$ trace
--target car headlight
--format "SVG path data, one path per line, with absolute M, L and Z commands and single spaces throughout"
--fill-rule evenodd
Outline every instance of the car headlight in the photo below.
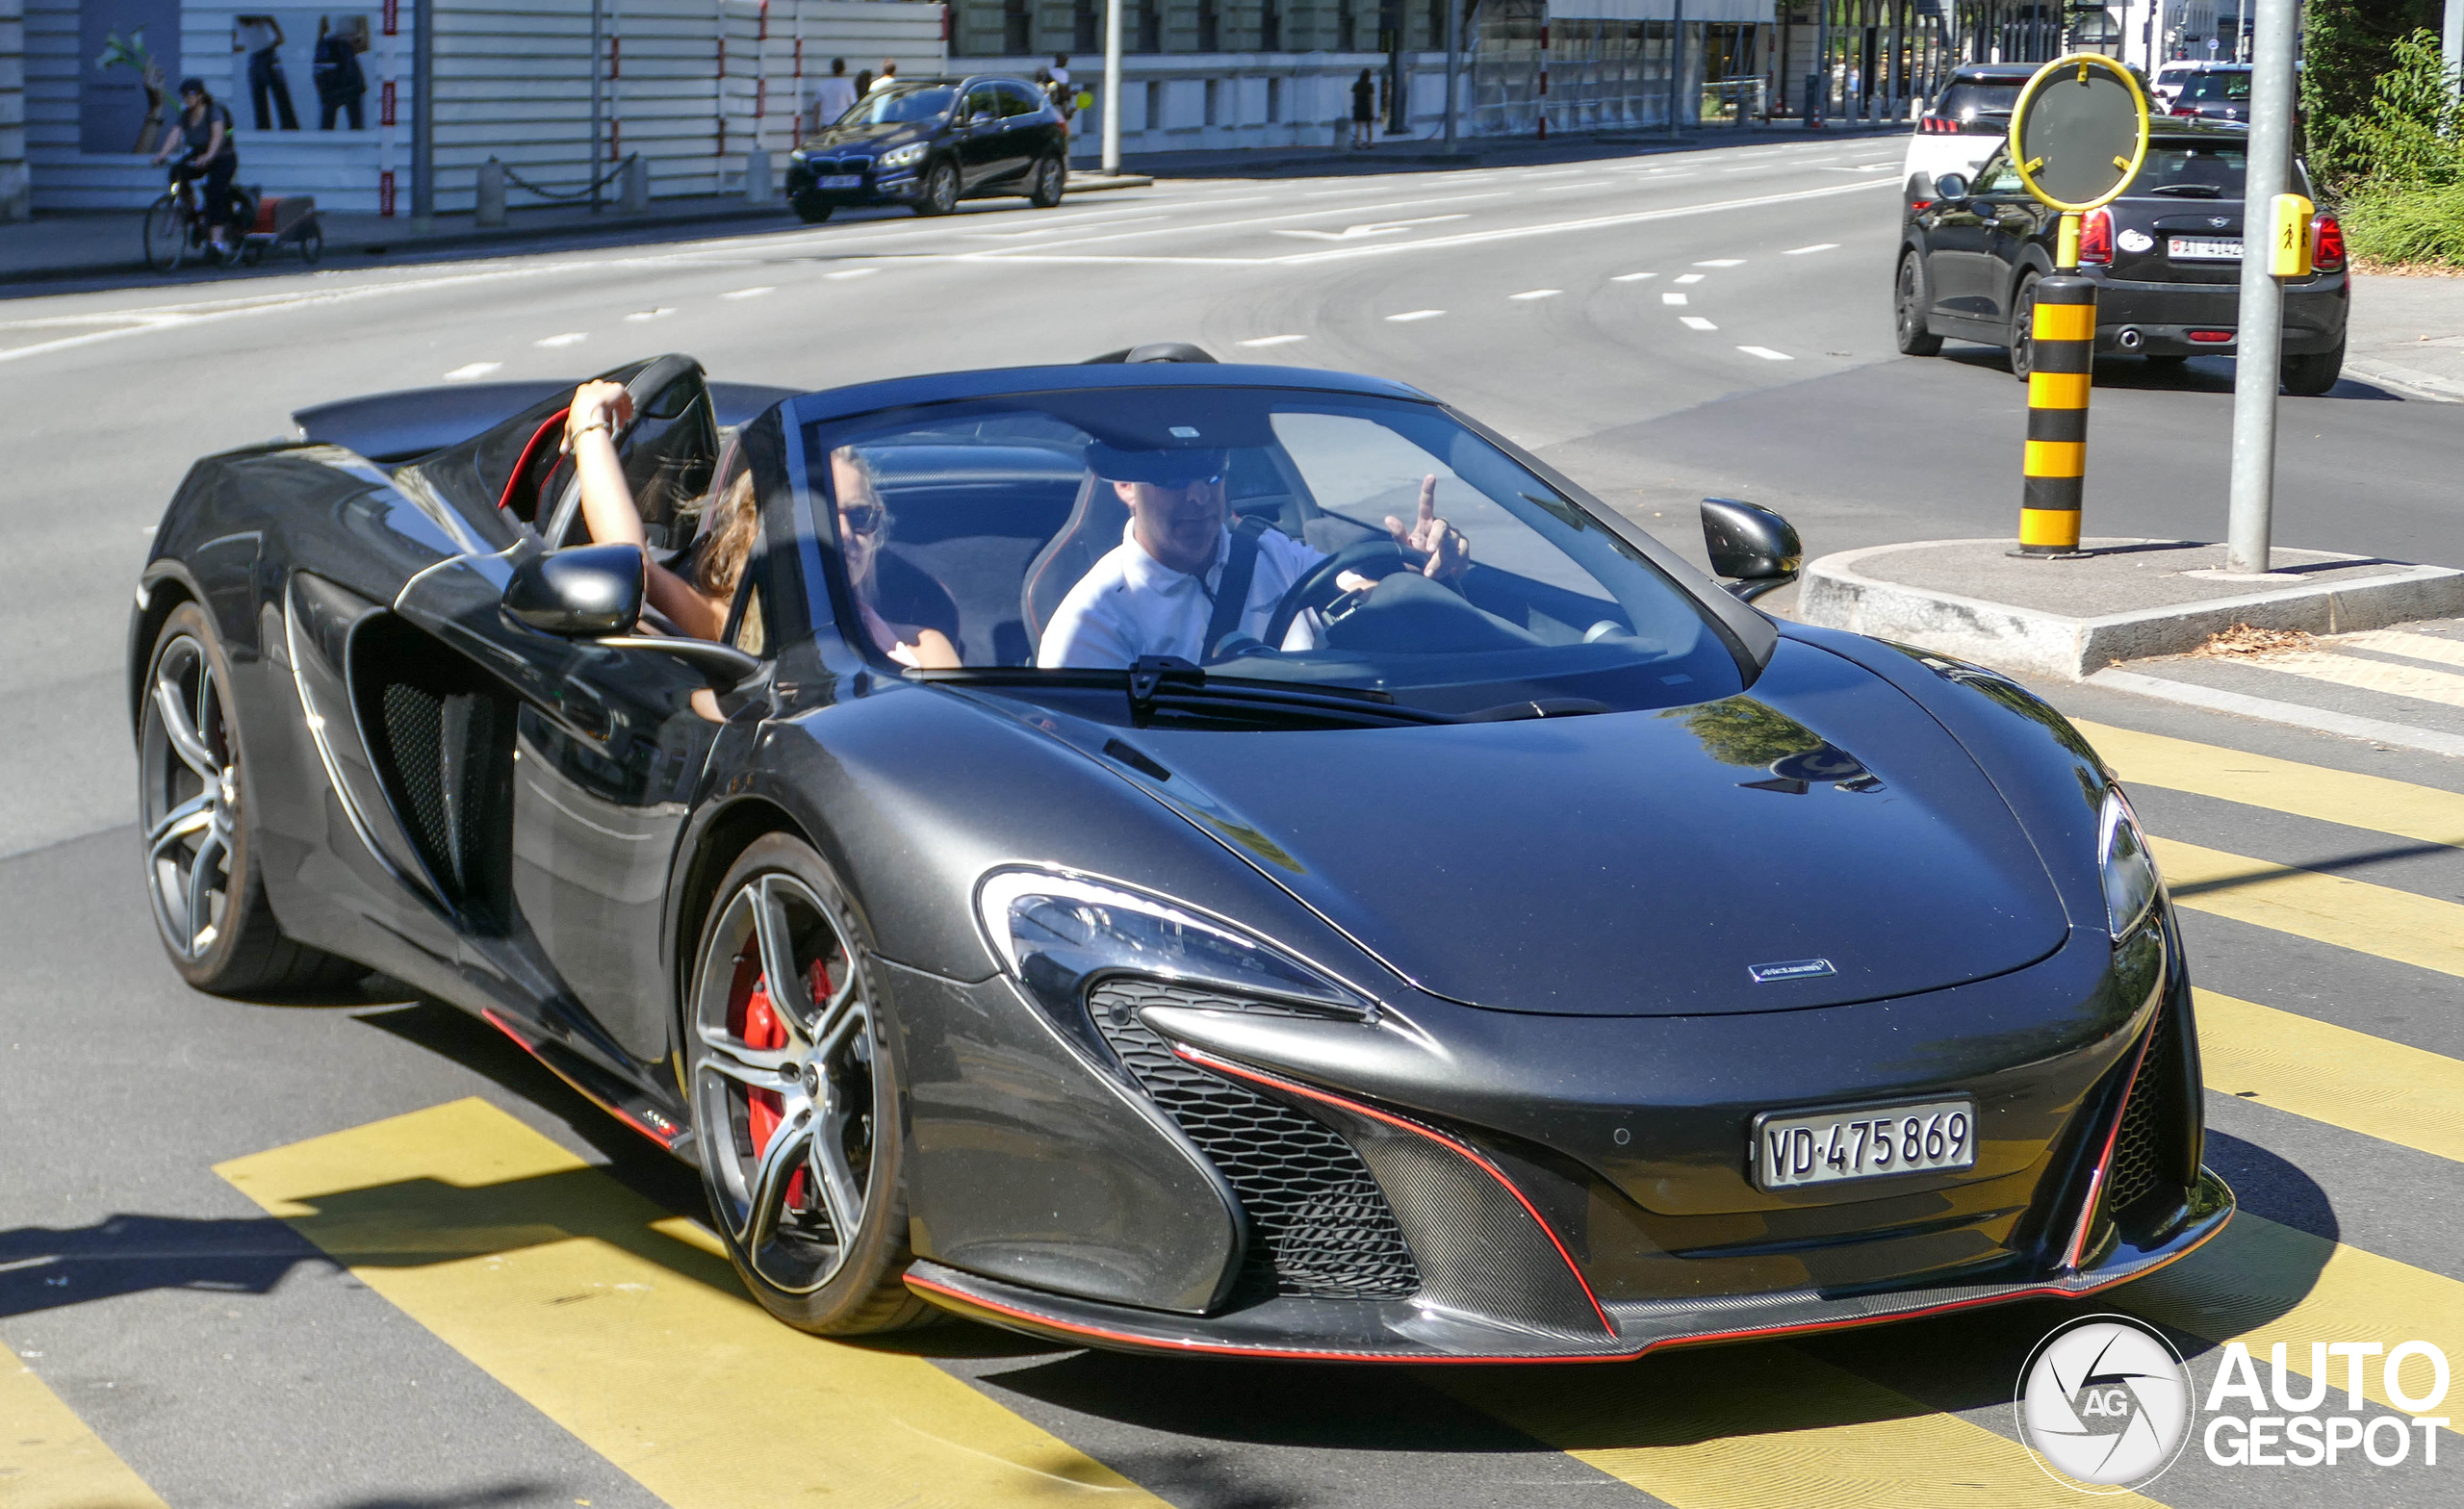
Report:
M 878 165 L 882 169 L 894 169 L 911 166 L 921 161 L 929 152 L 929 143 L 917 142 L 890 149 L 879 158 Z
M 791 161 L 801 164 L 807 161 L 807 153 L 801 148 L 791 149 L 788 156 Z
M 2100 817 L 2099 863 L 2111 934 L 2117 941 L 2129 935 L 2143 924 L 2161 888 L 2161 879 L 2135 813 L 2118 786 L 2107 791 Z
M 1268 1010 L 1363 1018 L 1374 1009 L 1365 996 L 1270 944 L 1157 897 L 1053 872 L 1013 869 L 992 872 L 978 888 L 979 916 L 988 941 L 1014 979 L 1063 1024 L 1081 1022 L 1086 989 L 1105 975 L 1132 975 L 1209 987 Z

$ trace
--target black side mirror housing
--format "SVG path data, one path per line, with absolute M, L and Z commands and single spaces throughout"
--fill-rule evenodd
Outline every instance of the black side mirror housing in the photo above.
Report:
M 1935 197 L 1938 200 L 1956 200 L 1967 198 L 1970 189 L 1970 182 L 1966 175 L 1956 172 L 1938 174 L 1934 181 Z
M 640 547 L 632 545 L 583 546 L 534 555 L 516 566 L 501 601 L 506 616 L 533 629 L 568 638 L 593 638 L 629 633 L 636 627 L 644 604 L 647 586 L 647 557 Z
M 1735 499 L 1706 498 L 1701 503 L 1701 517 L 1707 552 L 1715 575 L 1730 578 L 1726 589 L 1743 601 L 1751 601 L 1797 579 L 1802 570 L 1804 551 L 1797 532 L 1781 515 L 1760 506 Z

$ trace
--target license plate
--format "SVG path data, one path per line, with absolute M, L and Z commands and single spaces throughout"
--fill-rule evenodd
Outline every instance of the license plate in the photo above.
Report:
M 824 190 L 845 190 L 861 188 L 862 178 L 860 174 L 819 175 L 815 180 L 817 188 Z
M 1903 1174 L 1967 1168 L 1975 1164 L 1975 1113 L 1973 1100 L 1956 1099 L 1922 1103 L 1798 1113 L 1766 1113 L 1755 1119 L 1749 1159 L 1758 1187 L 1768 1191 Z
M 2243 243 L 2239 240 L 2173 237 L 2169 239 L 2168 256 L 2174 260 L 2200 260 L 2240 261 L 2243 256 Z

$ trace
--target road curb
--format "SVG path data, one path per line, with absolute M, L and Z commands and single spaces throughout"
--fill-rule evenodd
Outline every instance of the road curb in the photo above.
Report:
M 2095 616 L 2075 616 L 1880 579 L 1858 569 L 1877 556 L 1917 550 L 2007 546 L 2000 539 L 1964 539 L 1879 546 L 1827 555 L 1809 566 L 1799 586 L 1795 617 L 1801 622 L 1901 641 L 2009 671 L 2079 681 L 2115 662 L 2185 652 L 2235 625 L 2323 633 L 2344 632 L 2464 613 L 2464 571 L 2418 564 L 2358 581 L 2300 585 Z M 2305 550 L 2318 561 L 2372 562 L 2375 557 Z
M 2406 396 L 2426 401 L 2464 403 L 2464 382 L 2396 365 L 2348 359 L 2343 371 L 2345 375 L 2378 386 L 2392 389 Z

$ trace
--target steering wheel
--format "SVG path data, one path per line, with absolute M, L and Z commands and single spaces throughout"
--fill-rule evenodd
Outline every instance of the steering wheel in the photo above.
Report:
M 1342 593 L 1334 585 L 1337 577 L 1348 571 L 1380 577 L 1411 567 L 1390 537 L 1361 540 L 1325 557 L 1297 579 L 1280 598 L 1262 636 L 1266 646 L 1280 648 L 1301 610 L 1328 605 Z M 1373 562 L 1386 563 L 1384 570 L 1365 570 Z

